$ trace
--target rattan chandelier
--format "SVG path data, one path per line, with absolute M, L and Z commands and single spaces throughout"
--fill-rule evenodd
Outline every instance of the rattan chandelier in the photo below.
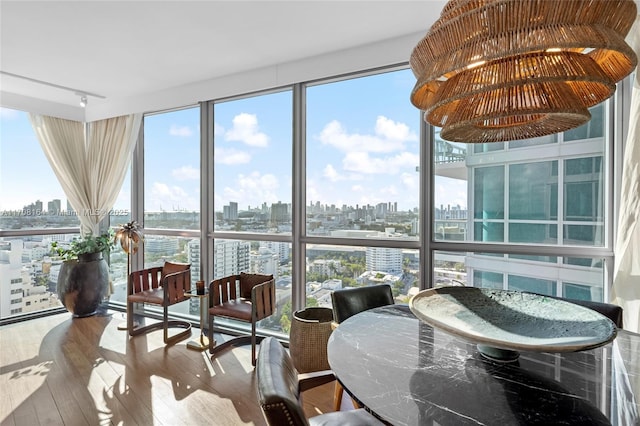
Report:
M 635 0 L 450 0 L 445 6 L 440 17 L 414 49 L 410 58 L 410 64 L 417 81 L 411 95 L 411 102 L 425 113 L 425 121 L 441 128 L 441 138 L 452 141 L 480 143 L 532 138 L 565 131 L 583 124 L 591 118 L 588 108 L 605 100 L 614 93 L 616 83 L 632 72 L 637 63 L 636 55 L 624 40 L 637 15 Z

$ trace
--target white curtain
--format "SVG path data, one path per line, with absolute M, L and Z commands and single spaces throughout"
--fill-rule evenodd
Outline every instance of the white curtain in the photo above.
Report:
M 624 151 L 621 187 L 620 206 L 615 249 L 614 280 L 611 297 L 611 301 L 623 307 L 624 312 L 623 323 L 625 329 L 635 332 L 640 332 L 640 74 L 637 68 L 633 84 L 628 133 Z M 630 30 L 627 41 L 640 58 L 640 15 Z
M 83 123 L 53 117 L 31 114 L 30 119 L 42 148 L 58 179 L 72 207 L 77 213 L 81 223 L 81 235 L 99 234 L 99 223 L 108 213 L 115 203 L 128 169 L 139 131 L 142 115 L 138 114 L 118 117 L 87 123 L 87 133 Z

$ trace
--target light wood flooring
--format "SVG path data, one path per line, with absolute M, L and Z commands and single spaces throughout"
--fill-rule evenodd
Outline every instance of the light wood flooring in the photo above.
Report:
M 117 327 L 125 322 L 121 312 L 111 312 L 107 315 L 76 319 L 66 313 L 0 327 L 0 421 L 3 426 L 76 425 L 266 425 L 256 398 L 254 369 L 250 361 L 250 345 L 231 349 L 211 360 L 207 351 L 201 352 L 187 349 L 186 340 L 171 346 L 164 346 L 161 330 L 131 338 Z M 304 392 L 305 411 L 308 417 L 332 410 L 333 383 Z M 193 329 L 192 338 L 199 336 L 199 329 Z

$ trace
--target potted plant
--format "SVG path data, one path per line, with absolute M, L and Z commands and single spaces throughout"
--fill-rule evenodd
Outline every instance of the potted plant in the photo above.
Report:
M 113 245 L 113 232 L 110 230 L 96 237 L 91 234 L 78 238 L 74 238 L 68 247 L 61 247 L 56 241 L 51 244 L 52 251 L 60 257 L 63 261 L 59 274 L 57 284 L 57 293 L 62 304 L 76 317 L 84 317 L 94 315 L 103 299 L 108 294 L 109 282 L 109 270 L 104 253 L 109 251 Z

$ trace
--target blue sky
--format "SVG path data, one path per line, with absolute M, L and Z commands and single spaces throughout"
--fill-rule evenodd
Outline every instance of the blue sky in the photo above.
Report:
M 418 177 L 420 112 L 408 101 L 415 79 L 409 70 L 395 72 L 310 87 L 307 91 L 307 202 L 341 205 L 357 205 L 397 202 L 400 210 L 418 207 Z M 231 201 L 238 202 L 240 210 L 266 203 L 291 202 L 292 92 L 286 91 L 220 103 L 215 106 L 215 206 L 218 211 Z M 146 116 L 145 121 L 145 205 L 147 210 L 199 210 L 200 188 L 199 109 L 193 108 Z M 25 113 L 0 109 L 0 210 L 18 209 L 40 198 L 44 203 L 55 198 L 66 199 L 38 143 Z M 436 180 L 436 204 L 466 205 L 466 181 Z M 129 208 L 128 178 L 114 208 Z

